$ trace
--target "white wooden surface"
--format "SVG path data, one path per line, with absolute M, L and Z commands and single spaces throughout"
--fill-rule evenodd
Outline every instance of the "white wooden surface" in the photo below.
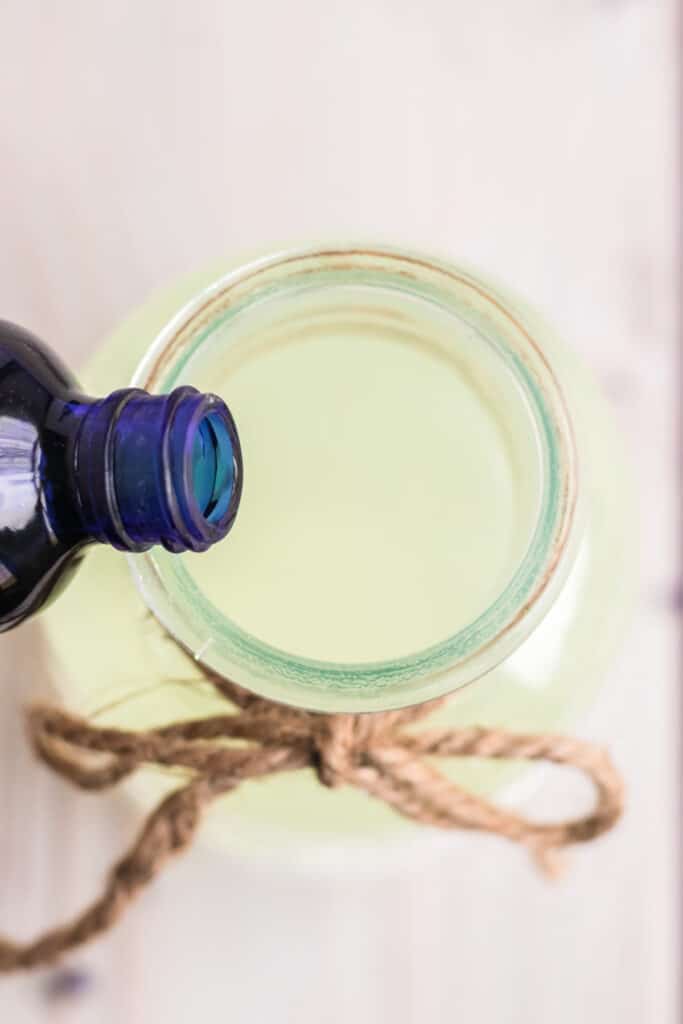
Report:
M 0 9 L 0 315 L 34 328 L 75 364 L 152 288 L 223 253 L 292 239 L 360 235 L 434 248 L 492 271 L 541 305 L 587 357 L 606 386 L 631 448 L 642 501 L 643 578 L 638 613 L 624 652 L 584 732 L 608 743 L 627 776 L 630 810 L 616 834 L 574 855 L 567 879 L 554 888 L 537 879 L 521 853 L 493 840 L 472 837 L 427 873 L 325 876 L 315 881 L 226 863 L 220 876 L 199 852 L 173 868 L 113 935 L 75 958 L 71 970 L 0 982 L 0 1021 L 153 1024 L 208 1019 L 374 1024 L 411 1022 L 672 1024 L 677 1018 L 678 929 L 677 640 L 681 601 L 676 536 L 675 409 L 677 394 L 677 21 L 675 0 L 423 0 L 351 0 L 335 5 L 305 0 L 90 2 L 83 0 L 5 0 Z M 38 631 L 30 627 L 1 639 L 0 792 L 0 929 L 25 935 L 73 910 L 94 891 L 105 864 L 133 827 L 115 801 L 74 795 L 33 764 L 22 736 L 20 706 L 46 676 Z M 539 809 L 556 801 L 555 790 L 540 797 Z

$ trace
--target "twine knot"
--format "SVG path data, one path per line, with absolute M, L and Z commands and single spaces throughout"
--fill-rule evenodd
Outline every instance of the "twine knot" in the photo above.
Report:
M 607 753 L 580 741 L 553 735 L 527 735 L 482 728 L 411 730 L 446 699 L 411 708 L 376 714 L 322 715 L 280 706 L 251 694 L 202 665 L 201 672 L 227 704 L 225 713 L 136 732 L 98 726 L 57 708 L 40 706 L 30 709 L 27 720 L 29 736 L 40 759 L 78 787 L 98 791 L 114 785 L 149 764 L 184 770 L 188 778 L 150 813 L 132 847 L 111 870 L 102 894 L 72 921 L 26 944 L 0 938 L 0 972 L 47 964 L 112 927 L 133 899 L 154 879 L 168 859 L 191 846 L 205 810 L 214 800 L 244 782 L 281 772 L 312 768 L 324 786 L 351 785 L 390 805 L 397 812 L 420 823 L 437 828 L 478 830 L 496 834 L 526 846 L 546 873 L 557 873 L 559 851 L 570 844 L 589 841 L 611 828 L 622 814 L 623 785 Z M 465 757 L 543 761 L 579 768 L 592 782 L 597 793 L 593 811 L 575 820 L 546 824 L 538 823 L 465 791 L 435 767 L 437 759 Z
M 357 769 L 367 762 L 367 755 L 376 744 L 386 728 L 384 717 L 379 715 L 339 714 L 337 715 L 318 715 L 313 719 L 312 730 L 313 757 L 312 762 L 320 782 L 327 787 L 335 788 L 351 781 Z

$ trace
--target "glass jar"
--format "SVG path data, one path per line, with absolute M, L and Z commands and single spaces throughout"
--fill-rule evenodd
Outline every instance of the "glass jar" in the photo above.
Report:
M 84 384 L 98 392 L 130 382 L 160 392 L 188 382 L 226 398 L 240 429 L 245 463 L 244 495 L 238 522 L 224 546 L 204 559 L 153 551 L 130 559 L 143 602 L 138 600 L 120 556 L 94 551 L 67 595 L 44 617 L 67 704 L 113 724 L 138 726 L 218 711 L 218 701 L 166 637 L 170 632 L 204 664 L 261 695 L 318 711 L 379 711 L 458 691 L 435 717 L 440 723 L 502 725 L 527 731 L 566 728 L 605 672 L 621 627 L 629 591 L 629 498 L 610 416 L 589 376 L 535 313 L 498 286 L 443 262 L 396 250 L 341 246 L 279 253 L 222 274 L 206 273 L 160 295 L 115 333 L 89 367 Z M 309 772 L 244 788 L 222 803 L 213 819 L 213 834 L 234 848 L 269 847 L 350 833 L 356 837 L 414 829 L 358 793 L 322 791 Z M 477 763 L 449 766 L 453 778 L 479 792 L 490 792 L 510 777 L 510 767 Z M 131 784 L 148 802 L 173 781 L 152 770 Z M 87 638 L 80 627 L 87 607 Z

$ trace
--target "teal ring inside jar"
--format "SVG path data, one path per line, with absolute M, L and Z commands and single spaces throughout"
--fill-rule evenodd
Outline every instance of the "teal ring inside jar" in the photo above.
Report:
M 252 304 L 296 292 L 354 284 L 401 292 L 432 303 L 457 316 L 494 347 L 515 378 L 531 410 L 541 459 L 541 493 L 537 519 L 526 553 L 506 587 L 481 615 L 445 640 L 413 654 L 391 660 L 357 663 L 327 662 L 295 655 L 259 640 L 231 621 L 203 594 L 181 560 L 157 550 L 131 558 L 133 571 L 147 604 L 165 627 L 203 663 L 247 688 L 275 700 L 325 712 L 384 710 L 438 697 L 482 675 L 518 647 L 549 608 L 567 573 L 575 547 L 576 461 L 572 431 L 561 391 L 544 355 L 523 324 L 494 291 L 469 274 L 439 262 L 395 250 L 342 247 L 280 254 L 254 263 L 223 277 L 184 308 L 159 336 L 136 373 L 134 384 L 163 393 L 181 384 L 189 363 L 219 327 L 224 327 Z

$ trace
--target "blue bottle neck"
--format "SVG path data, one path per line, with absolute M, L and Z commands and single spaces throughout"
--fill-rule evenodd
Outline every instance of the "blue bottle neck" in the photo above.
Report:
M 231 415 L 222 399 L 184 386 L 166 395 L 154 396 L 135 388 L 117 391 L 103 399 L 71 406 L 78 422 L 71 458 L 71 476 L 84 532 L 87 536 L 122 550 L 139 552 L 159 543 L 172 552 L 203 551 L 228 533 L 236 514 L 242 486 L 242 468 L 239 441 Z

